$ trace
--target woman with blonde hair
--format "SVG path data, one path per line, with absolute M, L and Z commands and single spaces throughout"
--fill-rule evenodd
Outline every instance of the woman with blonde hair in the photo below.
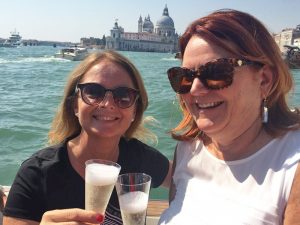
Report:
M 4 225 L 16 225 L 53 224 L 62 222 L 76 224 L 98 223 L 109 224 L 122 224 L 120 210 L 116 192 L 114 189 L 107 207 L 104 220 L 103 216 L 95 212 L 84 210 L 84 184 L 85 162 L 90 159 L 102 159 L 117 162 L 121 167 L 120 173 L 144 172 L 152 177 L 152 187 L 163 185 L 168 187 L 169 181 L 169 160 L 155 149 L 137 139 L 143 137 L 151 137 L 152 134 L 143 127 L 143 115 L 148 105 L 148 97 L 140 74 L 133 64 L 125 57 L 115 51 L 105 51 L 92 54 L 79 64 L 69 77 L 61 104 L 53 121 L 49 136 L 49 142 L 51 146 L 38 152 L 23 163 L 13 183 L 4 213 Z

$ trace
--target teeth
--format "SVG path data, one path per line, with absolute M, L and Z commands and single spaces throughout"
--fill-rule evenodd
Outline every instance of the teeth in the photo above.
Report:
M 102 116 L 95 116 L 95 118 L 97 118 L 99 120 L 107 121 L 111 121 L 116 119 L 116 117 Z
M 197 106 L 200 108 L 209 108 L 217 106 L 221 104 L 223 102 L 217 102 L 207 103 L 203 103 L 201 104 L 196 102 Z
M 116 118 L 110 117 L 100 117 L 100 120 L 114 120 Z

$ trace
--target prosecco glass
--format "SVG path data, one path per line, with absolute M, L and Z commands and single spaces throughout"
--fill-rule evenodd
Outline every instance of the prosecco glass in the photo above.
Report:
M 94 159 L 86 161 L 85 176 L 85 209 L 94 211 L 99 213 L 105 216 L 105 211 L 111 195 L 115 184 L 117 180 L 121 167 L 117 163 L 105 160 L 97 159 Z
M 126 225 L 143 225 L 145 224 L 149 193 L 151 182 L 151 178 L 149 175 L 142 173 L 129 173 L 127 174 L 119 175 L 118 179 L 116 183 L 116 188 L 119 200 L 120 208 L 122 216 L 123 224 Z

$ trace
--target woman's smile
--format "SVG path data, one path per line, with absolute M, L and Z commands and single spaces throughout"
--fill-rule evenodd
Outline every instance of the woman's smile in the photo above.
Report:
M 198 109 L 208 109 L 215 108 L 219 106 L 225 102 L 221 101 L 215 102 L 203 103 L 199 103 L 196 101 L 195 103 Z
M 117 117 L 107 116 L 97 115 L 93 115 L 93 118 L 99 121 L 114 121 L 120 119 Z

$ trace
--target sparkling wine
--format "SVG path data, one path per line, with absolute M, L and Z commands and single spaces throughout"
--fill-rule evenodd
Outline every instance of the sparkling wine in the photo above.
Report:
M 120 196 L 119 195 L 119 200 L 122 217 L 123 223 L 125 225 L 144 225 L 145 223 L 146 213 L 148 200 L 148 196 L 146 193 L 138 191 L 134 191 L 136 192 L 129 192 Z
M 115 183 L 117 179 L 119 172 L 119 168 L 112 165 L 96 164 L 89 164 L 86 166 L 85 185 L 85 209 L 95 211 L 104 215 L 109 200 Z

